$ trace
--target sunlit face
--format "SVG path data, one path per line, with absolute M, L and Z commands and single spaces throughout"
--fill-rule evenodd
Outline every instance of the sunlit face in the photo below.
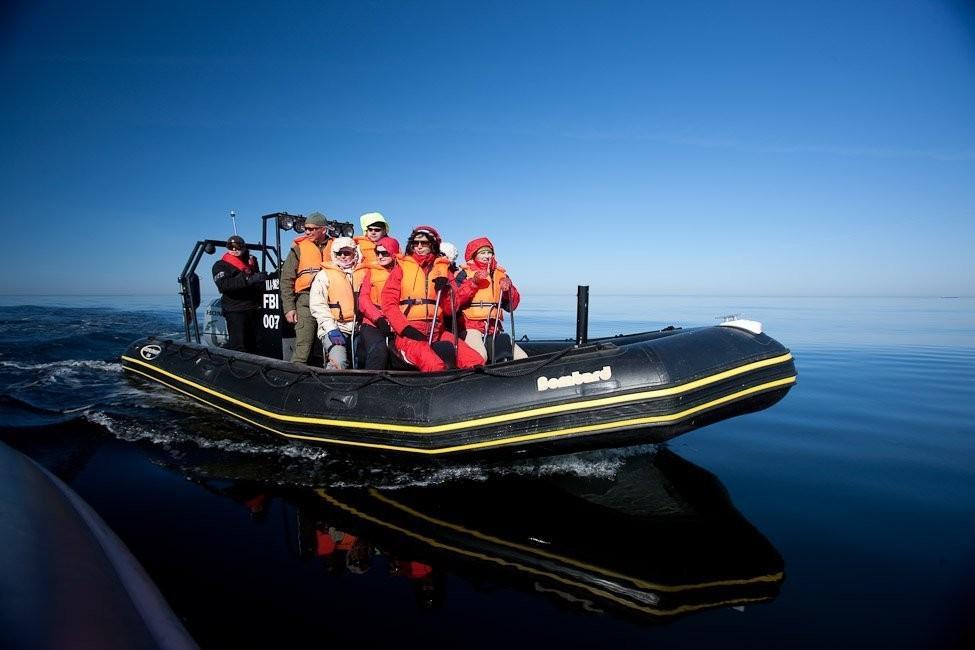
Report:
M 412 240 L 413 244 L 413 251 L 420 255 L 425 255 L 431 253 L 432 249 L 431 240 L 424 235 L 418 235 Z
M 323 243 L 327 238 L 327 232 L 323 226 L 320 226 L 305 224 L 305 232 L 310 238 L 310 239 L 316 243 Z
M 376 252 L 379 264 L 384 267 L 390 267 L 393 263 L 394 259 L 392 255 L 383 247 L 377 247 Z
M 474 258 L 479 264 L 484 265 L 488 265 L 495 255 L 491 249 L 486 247 L 482 247 L 476 251 Z
M 376 242 L 386 235 L 386 227 L 381 222 L 377 222 L 368 226 L 366 229 L 366 238 L 373 242 Z
M 354 248 L 345 247 L 335 252 L 336 259 L 339 265 L 344 268 L 350 266 L 354 261 L 356 252 Z

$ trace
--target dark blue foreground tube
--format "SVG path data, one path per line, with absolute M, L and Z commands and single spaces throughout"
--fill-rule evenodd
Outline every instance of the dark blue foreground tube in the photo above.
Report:
M 89 648 L 110 649 L 163 648 L 180 649 L 197 647 L 141 566 L 99 516 L 68 486 L 22 454 L 0 442 L 0 571 L 0 623 L 4 648 Z

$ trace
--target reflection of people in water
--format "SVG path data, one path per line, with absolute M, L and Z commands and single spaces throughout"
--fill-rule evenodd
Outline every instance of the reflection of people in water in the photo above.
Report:
M 260 521 L 266 518 L 270 499 L 264 486 L 243 482 L 235 482 L 223 487 L 216 486 L 206 481 L 195 481 L 211 493 L 228 497 L 245 507 L 254 521 Z
M 389 578 L 408 580 L 419 608 L 436 608 L 446 600 L 446 572 L 463 577 L 473 588 L 493 589 L 500 584 L 589 612 L 607 612 L 660 622 L 707 609 L 752 605 L 776 598 L 784 577 L 783 560 L 774 547 L 733 505 L 728 492 L 716 476 L 665 449 L 626 458 L 610 477 L 583 479 L 575 475 L 509 476 L 492 480 L 490 490 L 478 483 L 451 483 L 381 489 L 320 489 L 288 498 L 296 505 L 298 556 L 321 563 L 327 573 L 350 577 L 386 563 Z M 259 484 L 242 483 L 220 491 L 259 513 L 268 511 Z
M 372 548 L 365 540 L 331 526 L 324 525 L 316 528 L 315 533 L 316 545 L 314 553 L 325 561 L 325 567 L 328 573 L 340 573 L 344 570 L 357 574 L 361 574 L 367 572 L 371 566 Z
M 412 583 L 417 604 L 422 609 L 433 609 L 438 608 L 443 604 L 445 597 L 444 581 L 441 573 L 435 571 L 431 565 L 413 560 L 399 560 L 390 558 L 389 565 L 389 572 L 390 576 L 404 577 Z
M 475 588 L 491 588 L 501 582 L 588 612 L 607 612 L 661 621 L 708 609 L 766 602 L 775 598 L 783 579 L 783 560 L 767 539 L 735 509 L 718 477 L 663 448 L 649 454 L 627 457 L 611 478 L 593 480 L 557 474 L 543 478 L 514 476 L 493 481 L 489 491 L 477 483 L 320 492 L 324 513 L 332 512 L 355 531 L 361 524 L 377 542 L 410 554 L 415 552 L 437 570 L 423 568 L 408 556 L 391 557 L 390 574 L 410 579 L 420 608 L 435 607 L 444 597 L 442 572 L 458 572 Z M 579 535 L 580 530 L 599 531 L 592 535 Z M 612 551 L 607 553 L 606 539 L 612 539 Z

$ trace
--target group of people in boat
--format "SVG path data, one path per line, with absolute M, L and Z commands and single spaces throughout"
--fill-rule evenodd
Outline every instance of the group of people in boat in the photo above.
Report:
M 389 223 L 379 211 L 360 216 L 361 235 L 334 237 L 326 216 L 314 211 L 304 221 L 304 233 L 295 239 L 280 271 L 280 293 L 283 316 L 296 329 L 292 363 L 308 363 L 316 343 L 322 346 L 325 370 L 365 369 L 386 370 L 391 354 L 410 366 L 424 372 L 480 366 L 486 362 L 525 357 L 526 353 L 503 334 L 504 312 L 516 310 L 521 298 L 509 275 L 497 262 L 494 245 L 487 237 L 478 237 L 466 244 L 463 261 L 457 262 L 457 249 L 432 226 L 419 225 L 409 233 L 404 250 L 397 239 L 389 235 Z M 233 236 L 227 242 L 228 253 L 213 265 L 214 281 L 221 293 L 231 349 L 255 352 L 260 287 L 265 279 L 241 237 Z

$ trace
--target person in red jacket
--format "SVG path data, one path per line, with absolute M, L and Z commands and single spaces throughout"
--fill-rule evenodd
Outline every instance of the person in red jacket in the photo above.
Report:
M 488 355 L 487 341 L 495 341 L 495 331 L 503 332 L 504 311 L 513 312 L 520 304 L 520 295 L 504 268 L 498 265 L 492 241 L 485 237 L 480 237 L 468 242 L 465 251 L 465 261 L 456 277 L 459 283 L 477 272 L 486 273 L 486 278 L 477 282 L 477 291 L 468 304 L 462 306 L 463 339 L 487 361 Z M 507 346 L 507 336 L 497 350 L 492 352 L 494 362 L 506 359 L 522 359 L 528 357 L 522 348 L 512 341 L 510 350 L 502 352 Z
M 374 252 L 377 258 L 375 263 L 362 262 L 360 268 L 366 268 L 359 291 L 358 308 L 362 316 L 360 331 L 361 348 L 364 352 L 363 369 L 378 370 L 386 369 L 387 364 L 388 345 L 387 340 L 393 334 L 388 319 L 384 316 L 381 306 L 381 293 L 391 272 L 395 266 L 400 255 L 400 248 L 397 239 L 386 236 L 375 242 Z
M 406 253 L 390 274 L 381 293 L 381 306 L 390 326 L 397 335 L 394 344 L 395 351 L 407 362 L 423 372 L 440 371 L 452 366 L 467 368 L 483 365 L 483 358 L 465 343 L 443 329 L 444 313 L 456 314 L 456 307 L 470 300 L 476 290 L 474 281 L 486 279 L 487 275 L 482 273 L 457 286 L 447 259 L 439 255 L 440 234 L 431 226 L 418 226 L 412 232 L 407 243 Z M 457 356 L 452 360 L 449 354 L 455 350 Z

